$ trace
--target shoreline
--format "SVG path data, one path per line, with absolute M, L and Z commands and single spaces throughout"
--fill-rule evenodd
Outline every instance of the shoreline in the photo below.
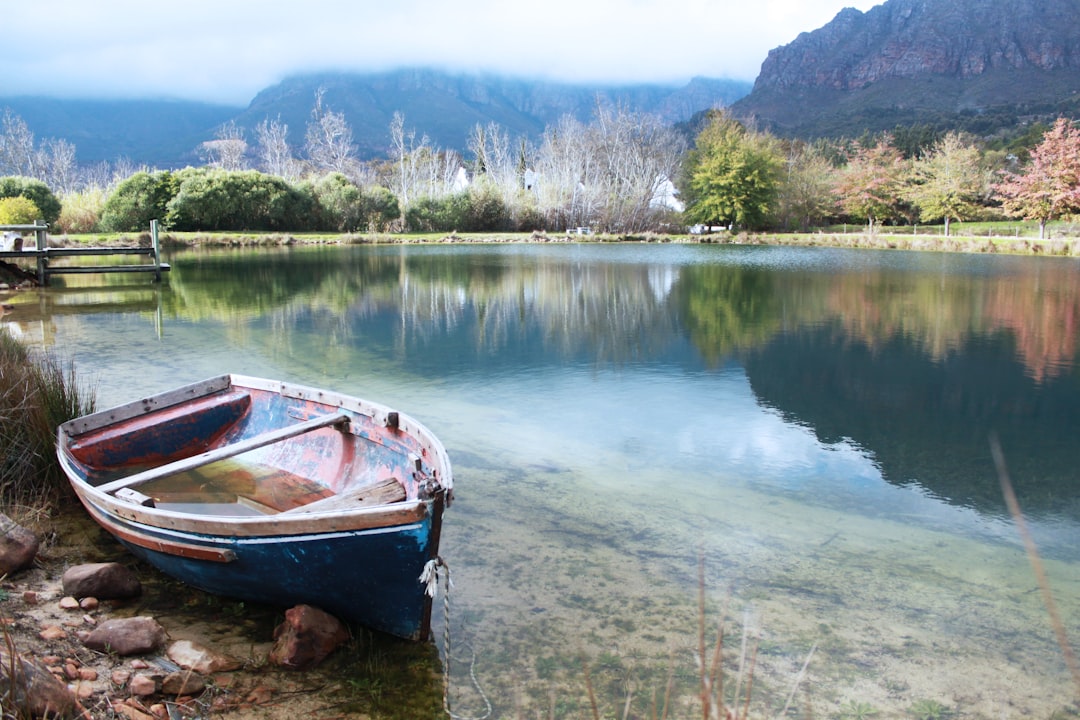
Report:
M 176 248 L 199 247 L 236 247 L 328 244 L 387 245 L 414 244 L 513 244 L 517 243 L 646 244 L 700 244 L 816 247 L 986 254 L 1037 255 L 1060 257 L 1080 257 L 1080 237 L 1027 238 L 1023 237 L 976 236 L 860 233 L 816 233 L 812 234 L 758 233 L 691 235 L 654 233 L 610 235 L 586 235 L 535 233 L 457 233 L 414 235 L 374 234 L 308 235 L 283 233 L 183 233 L 167 233 L 162 236 L 162 246 Z M 116 244 L 131 244 L 132 236 L 120 235 Z

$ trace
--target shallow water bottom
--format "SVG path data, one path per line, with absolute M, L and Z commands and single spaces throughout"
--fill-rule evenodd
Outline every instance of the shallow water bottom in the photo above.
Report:
M 473 715 L 484 703 L 470 677 L 474 675 L 499 717 L 572 716 L 588 708 L 587 686 L 591 684 L 607 714 L 620 717 L 629 698 L 631 716 L 651 717 L 651 703 L 673 682 L 681 718 L 698 714 L 699 590 L 703 587 L 708 655 L 712 653 L 718 624 L 724 619 L 726 692 L 745 691 L 754 646 L 751 716 L 774 716 L 784 710 L 799 717 L 845 717 L 861 708 L 900 718 L 914 709 L 951 711 L 970 718 L 1047 717 L 1075 705 L 1073 687 L 1030 565 L 1019 543 L 991 543 L 909 523 L 816 505 L 780 494 L 733 486 L 690 497 L 666 491 L 661 481 L 634 483 L 635 502 L 619 502 L 581 478 L 549 468 L 516 476 L 466 465 L 457 472 L 470 478 L 445 528 L 444 552 L 456 582 L 450 620 L 456 704 L 461 712 Z M 1078 583 L 1074 565 L 1047 559 L 1046 565 L 1063 618 L 1077 618 Z

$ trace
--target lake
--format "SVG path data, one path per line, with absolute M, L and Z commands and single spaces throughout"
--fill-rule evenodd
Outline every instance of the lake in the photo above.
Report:
M 446 515 L 442 550 L 451 571 L 452 701 L 462 716 L 525 717 L 591 717 L 589 688 L 602 716 L 658 717 L 670 686 L 673 718 L 699 716 L 699 620 L 704 617 L 708 665 L 722 619 L 725 694 L 751 695 L 751 716 L 848 717 L 961 714 L 977 718 L 1073 716 L 1077 693 L 1021 534 L 1002 497 L 1002 474 L 1014 488 L 1065 633 L 1080 639 L 1080 263 L 1074 259 L 799 248 L 636 244 L 403 245 L 175 251 L 161 286 L 139 276 L 78 277 L 22 299 L 5 321 L 27 341 L 62 351 L 97 386 L 100 408 L 228 371 L 284 379 L 374 399 L 415 416 L 441 437 L 455 466 L 456 500 Z M 994 466 L 991 444 L 1000 447 L 1004 468 Z

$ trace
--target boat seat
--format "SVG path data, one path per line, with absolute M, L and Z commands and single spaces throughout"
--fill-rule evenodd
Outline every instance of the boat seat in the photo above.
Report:
M 321 499 L 286 511 L 281 514 L 297 514 L 315 512 L 349 510 L 362 507 L 371 507 L 403 501 L 408 497 L 405 488 L 396 478 L 389 478 L 382 481 L 351 490 L 345 493 Z

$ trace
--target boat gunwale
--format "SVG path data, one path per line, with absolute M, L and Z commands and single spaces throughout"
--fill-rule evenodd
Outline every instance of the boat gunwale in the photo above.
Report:
M 203 535 L 225 537 L 282 537 L 326 530 L 343 531 L 385 528 L 418 522 L 428 515 L 430 500 L 415 500 L 375 506 L 346 509 L 331 509 L 321 512 L 316 510 L 306 513 L 235 517 L 186 513 L 133 504 L 104 493 L 89 492 L 93 487 L 83 485 L 76 489 L 84 505 L 89 502 L 117 517 L 151 526 Z

